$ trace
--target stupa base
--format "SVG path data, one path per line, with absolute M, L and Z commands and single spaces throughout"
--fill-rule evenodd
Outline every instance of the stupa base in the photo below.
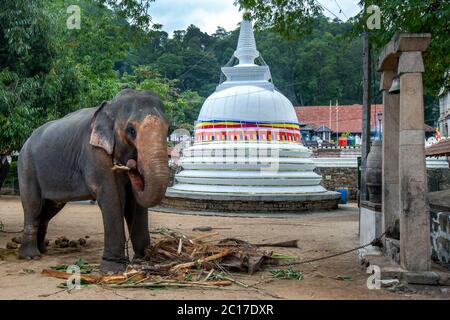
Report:
M 338 208 L 338 204 L 340 200 L 340 193 L 329 191 L 319 193 L 285 194 L 266 194 L 262 195 L 250 194 L 244 194 L 236 195 L 212 193 L 180 192 L 169 188 L 160 206 L 195 211 L 234 212 L 263 212 L 268 213 L 285 212 L 294 213 L 299 212 L 327 210 L 334 210 Z

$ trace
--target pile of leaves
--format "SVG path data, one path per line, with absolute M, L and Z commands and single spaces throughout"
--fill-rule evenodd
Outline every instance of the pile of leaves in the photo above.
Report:
M 125 273 L 112 275 L 101 275 L 98 269 L 98 265 L 91 265 L 81 259 L 74 264 L 79 267 L 81 283 L 103 285 L 116 288 L 148 288 L 171 287 L 189 287 L 214 288 L 231 285 L 239 282 L 233 279 L 230 272 L 244 272 L 251 274 L 259 270 L 270 261 L 272 263 L 279 259 L 292 259 L 297 258 L 287 255 L 275 254 L 271 251 L 262 249 L 261 246 L 296 246 L 296 241 L 267 244 L 253 244 L 237 239 L 230 238 L 219 240 L 210 240 L 219 233 L 208 233 L 191 238 L 179 233 L 161 229 L 160 236 L 152 240 L 152 244 L 146 249 L 144 259 L 138 263 L 130 264 Z M 43 271 L 43 275 L 64 279 L 68 279 L 74 275 L 66 272 L 68 265 L 61 265 Z M 281 278 L 302 280 L 302 274 L 289 268 L 286 278 L 281 276 L 272 272 L 274 278 Z

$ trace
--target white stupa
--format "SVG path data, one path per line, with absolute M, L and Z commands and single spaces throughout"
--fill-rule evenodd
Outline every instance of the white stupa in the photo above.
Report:
M 274 210 L 294 211 L 316 207 L 325 208 L 336 208 L 339 197 L 339 193 L 326 191 L 321 185 L 321 177 L 313 171 L 315 167 L 310 151 L 302 145 L 299 124 L 294 108 L 290 101 L 273 86 L 268 65 L 255 65 L 255 60 L 260 57 L 255 41 L 251 21 L 243 20 L 241 24 L 238 46 L 233 56 L 239 60 L 238 65 L 223 67 L 222 71 L 226 78 L 206 100 L 203 105 L 195 127 L 195 142 L 193 146 L 184 150 L 181 161 L 182 171 L 176 175 L 174 186 L 168 189 L 164 205 L 186 204 L 185 200 L 190 199 L 195 201 L 189 207 L 195 207 L 195 202 L 203 209 L 213 208 L 223 210 L 231 207 L 233 211 L 258 211 L 256 203 L 275 203 Z M 242 209 L 227 203 L 238 200 Z M 221 201 L 222 206 L 215 203 L 209 206 L 205 204 Z M 311 205 L 313 201 L 317 206 Z

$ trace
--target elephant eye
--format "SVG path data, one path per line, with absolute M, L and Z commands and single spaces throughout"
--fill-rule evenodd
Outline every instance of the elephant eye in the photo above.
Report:
M 137 138 L 136 137 L 136 133 L 137 134 L 136 130 L 133 126 L 129 125 L 126 129 L 126 133 L 133 139 Z

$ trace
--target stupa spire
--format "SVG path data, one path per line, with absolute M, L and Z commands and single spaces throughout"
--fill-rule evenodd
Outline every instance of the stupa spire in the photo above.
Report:
M 254 64 L 254 60 L 259 57 L 259 53 L 257 49 L 252 25 L 251 21 L 244 18 L 240 25 L 240 31 L 238 43 L 236 51 L 234 52 L 234 56 L 239 59 L 239 64 Z

